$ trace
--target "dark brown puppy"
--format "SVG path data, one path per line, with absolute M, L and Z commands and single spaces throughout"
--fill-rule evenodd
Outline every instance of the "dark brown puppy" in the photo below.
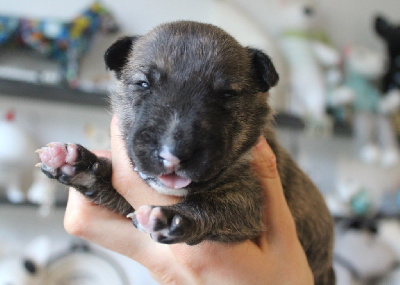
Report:
M 159 192 L 183 197 L 180 203 L 170 206 L 142 206 L 131 215 L 135 227 L 149 233 L 157 242 L 196 244 L 204 240 L 224 242 L 237 242 L 257 237 L 264 229 L 262 222 L 263 204 L 262 192 L 250 164 L 250 151 L 260 135 L 264 136 L 275 153 L 287 201 L 295 219 L 299 238 L 303 246 L 314 274 L 316 284 L 335 284 L 332 267 L 333 222 L 319 191 L 276 141 L 273 129 L 273 114 L 267 102 L 269 89 L 277 83 L 278 77 L 270 58 L 258 50 L 241 46 L 234 38 L 215 26 L 193 22 L 180 21 L 162 25 L 143 36 L 122 38 L 112 45 L 105 54 L 106 67 L 115 72 L 118 79 L 118 89 L 111 96 L 113 111 L 118 116 L 127 151 L 134 168 L 150 186 Z M 58 179 L 62 183 L 75 187 L 95 202 L 126 215 L 134 210 L 111 186 L 111 161 L 99 158 L 79 145 L 67 145 L 55 143 L 41 150 L 42 169 L 49 177 Z

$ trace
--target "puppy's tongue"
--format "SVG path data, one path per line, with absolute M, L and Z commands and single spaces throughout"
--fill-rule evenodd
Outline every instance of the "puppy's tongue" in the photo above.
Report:
M 167 174 L 159 176 L 158 179 L 166 186 L 170 188 L 177 189 L 183 188 L 189 185 L 192 181 L 189 179 L 181 177 L 174 173 L 170 173 L 172 174 Z

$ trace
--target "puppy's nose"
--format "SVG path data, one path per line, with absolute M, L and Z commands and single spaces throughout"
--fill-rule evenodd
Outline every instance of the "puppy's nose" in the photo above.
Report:
M 159 157 L 163 159 L 163 163 L 165 168 L 169 171 L 174 171 L 175 168 L 179 165 L 181 160 L 173 154 L 171 152 L 168 146 L 163 146 L 159 154 Z
M 192 150 L 189 148 L 182 147 L 176 146 L 171 148 L 167 146 L 163 145 L 160 150 L 159 155 L 159 156 L 163 161 L 164 167 L 169 171 L 173 171 L 178 167 L 179 167 L 181 163 L 185 162 L 191 159 L 193 154 Z

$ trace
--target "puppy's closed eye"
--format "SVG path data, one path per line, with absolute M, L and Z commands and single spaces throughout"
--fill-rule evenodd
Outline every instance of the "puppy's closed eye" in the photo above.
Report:
M 236 90 L 224 90 L 220 92 L 219 92 L 223 98 L 227 98 L 226 99 L 235 97 L 241 94 L 240 93 L 240 92 Z

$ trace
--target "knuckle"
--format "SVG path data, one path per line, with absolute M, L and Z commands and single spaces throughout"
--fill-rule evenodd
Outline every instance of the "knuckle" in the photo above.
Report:
M 277 162 L 276 156 L 271 148 L 267 143 L 265 139 L 259 139 L 259 141 L 255 147 L 253 151 L 253 159 L 252 163 L 255 170 L 257 174 L 260 178 L 266 178 L 273 179 L 279 177 Z
M 253 164 L 256 171 L 257 175 L 261 178 L 273 179 L 278 177 L 279 176 L 276 156 L 272 153 L 267 155 L 257 158 Z
M 79 221 L 72 219 L 66 217 L 64 220 L 64 227 L 67 233 L 74 236 L 79 237 L 83 237 L 85 232 L 84 228 L 80 222 L 79 224 Z
M 268 157 L 265 158 L 265 175 L 270 179 L 278 177 L 278 170 L 276 156 L 272 154 Z
M 73 207 L 73 210 L 69 209 L 67 209 L 67 210 L 64 217 L 64 227 L 67 233 L 74 236 L 84 238 L 87 234 L 89 230 L 90 221 L 88 221 L 88 218 L 82 208 L 78 207 Z
M 64 227 L 67 233 L 74 236 L 79 237 L 83 237 L 84 235 L 84 228 L 82 224 L 76 219 L 72 219 L 68 216 L 65 216 L 64 221 Z

